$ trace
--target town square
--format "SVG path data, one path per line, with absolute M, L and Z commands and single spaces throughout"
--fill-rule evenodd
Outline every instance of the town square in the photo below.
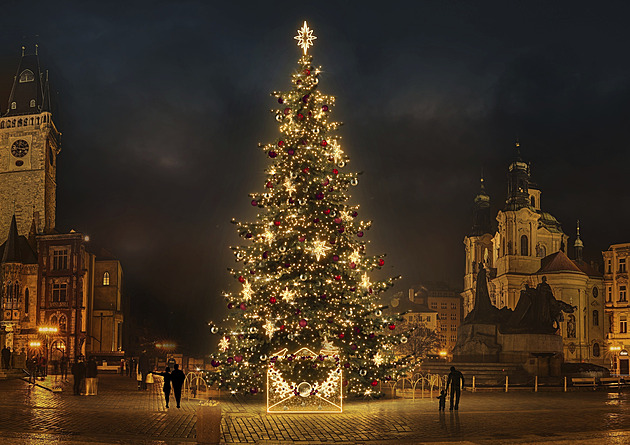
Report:
M 629 39 L 624 18 L 630 10 L 623 2 L 444 2 L 234 3 L 141 0 L 103 3 L 61 1 L 6 4 L 0 23 L 0 97 L 8 100 L 0 118 L 0 439 L 10 444 L 425 444 L 617 444 L 630 443 L 630 350 L 628 286 L 630 190 L 627 186 L 627 103 L 630 99 L 630 63 L 621 55 Z

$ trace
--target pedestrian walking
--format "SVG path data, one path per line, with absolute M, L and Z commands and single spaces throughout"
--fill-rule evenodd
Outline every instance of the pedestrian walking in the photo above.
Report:
M 169 408 L 169 400 L 171 389 L 171 374 L 170 369 L 167 365 L 164 372 L 152 372 L 152 374 L 159 375 L 163 377 L 163 390 L 166 404 L 166 408 Z
M 436 397 L 439 401 L 439 411 L 445 411 L 446 400 L 447 396 L 446 390 L 441 390 L 441 391 L 440 395 Z
M 97 377 L 98 373 L 96 361 L 94 357 L 91 357 L 88 362 L 86 366 L 85 377 L 86 375 L 86 388 L 85 395 L 97 395 Z
M 81 385 L 86 373 L 86 369 L 85 365 L 83 361 L 80 357 L 76 357 L 74 362 L 72 366 L 71 371 L 73 375 L 73 383 L 74 395 L 80 395 L 81 391 Z
M 5 345 L 0 352 L 0 354 L 2 361 L 2 368 L 6 369 L 10 369 L 11 350 Z
M 454 366 L 451 366 L 447 381 L 446 390 L 448 391 L 450 385 L 451 392 L 450 393 L 450 410 L 452 411 L 453 409 L 458 410 L 459 401 L 462 388 L 464 384 L 464 379 L 463 375 L 460 371 L 456 370 Z
M 146 380 L 151 368 L 149 358 L 144 350 L 139 359 L 138 371 L 141 375 L 141 390 L 147 390 L 147 384 Z
M 67 381 L 68 365 L 68 357 L 63 354 L 60 360 L 60 367 L 61 377 L 63 381 Z
M 185 376 L 183 372 L 179 369 L 179 365 L 176 363 L 173 365 L 174 369 L 171 373 L 171 380 L 174 394 L 177 406 L 177 408 L 180 408 L 181 394 L 182 387 L 185 380 Z

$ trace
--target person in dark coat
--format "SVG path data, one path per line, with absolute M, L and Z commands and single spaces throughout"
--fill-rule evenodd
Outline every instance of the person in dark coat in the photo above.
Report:
M 183 372 L 179 369 L 179 365 L 176 363 L 173 365 L 174 369 L 171 373 L 171 379 L 173 390 L 177 405 L 177 408 L 180 408 L 181 392 L 183 384 L 185 380 L 185 376 Z
M 5 370 L 10 368 L 10 364 L 11 352 L 9 348 L 5 345 L 0 352 L 2 360 L 2 366 Z
M 62 380 L 67 381 L 68 365 L 68 357 L 63 354 L 60 360 L 60 369 Z
M 73 375 L 73 383 L 74 383 L 73 387 L 75 395 L 80 395 L 81 391 L 81 385 L 86 373 L 86 368 L 84 363 L 81 358 L 77 357 L 74 362 L 72 366 L 71 371 Z
M 171 389 L 171 374 L 170 369 L 167 365 L 164 372 L 151 372 L 154 374 L 162 376 L 164 381 L 163 384 L 163 390 L 166 404 L 166 408 L 169 408 L 169 400 Z
M 147 390 L 147 385 L 146 380 L 151 368 L 150 361 L 148 356 L 144 350 L 139 359 L 138 370 L 141 374 L 141 390 Z
M 97 365 L 95 358 L 91 357 L 88 362 L 86 366 L 85 376 L 86 378 L 86 395 L 96 395 L 97 375 L 98 374 Z
M 464 379 L 463 375 L 460 371 L 456 370 L 454 366 L 451 366 L 447 381 L 446 390 L 448 391 L 449 385 L 451 389 L 450 396 L 450 410 L 452 411 L 453 409 L 458 410 L 458 406 L 461 392 L 461 388 L 463 387 L 464 383 Z

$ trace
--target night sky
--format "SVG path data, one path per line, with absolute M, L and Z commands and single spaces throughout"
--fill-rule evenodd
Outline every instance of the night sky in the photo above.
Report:
M 22 45 L 39 43 L 40 63 L 50 70 L 55 106 L 54 120 L 63 134 L 57 177 L 57 223 L 60 230 L 74 229 L 90 235 L 94 248 L 105 247 L 122 260 L 134 320 L 197 353 L 208 352 L 215 342 L 204 323 L 222 318 L 225 305 L 220 294 L 235 284 L 225 269 L 235 265 L 229 246 L 240 242 L 230 218 L 250 220 L 256 216 L 247 193 L 263 190 L 263 170 L 268 161 L 256 143 L 270 141 L 278 132 L 270 91 L 288 89 L 300 52 L 293 37 L 305 18 L 318 38 L 312 51 L 314 63 L 323 66 L 320 91 L 337 96 L 334 118 L 344 122 L 342 146 L 352 161 L 348 168 L 364 172 L 351 200 L 362 205 L 361 217 L 374 220 L 369 253 L 388 253 L 386 273 L 403 276 L 394 292 L 423 281 L 444 280 L 461 289 L 464 264 L 463 237 L 471 227 L 471 208 L 482 167 L 495 212 L 505 203 L 507 165 L 514 155 L 514 139 L 520 139 L 523 157 L 532 163 L 533 180 L 542 188 L 542 207 L 561 221 L 573 244 L 576 220 L 580 218 L 586 259 L 598 260 L 610 244 L 630 241 L 629 133 L 630 109 L 630 35 L 628 2 L 524 1 L 442 1 L 394 2 L 231 2 L 187 1 L 175 2 L 3 2 L 0 18 L 0 99 L 4 108 Z

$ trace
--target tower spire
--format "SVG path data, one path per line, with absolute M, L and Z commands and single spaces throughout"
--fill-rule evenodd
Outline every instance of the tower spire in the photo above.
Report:
M 471 233 L 472 236 L 478 236 L 486 233 L 490 233 L 492 228 L 491 224 L 490 205 L 490 198 L 485 189 L 485 183 L 482 169 L 480 180 L 480 189 L 474 199 L 473 218 L 473 223 Z
M 576 239 L 574 243 L 575 255 L 577 261 L 582 261 L 583 259 L 583 249 L 584 245 L 580 237 L 580 222 L 578 218 L 577 222 Z

